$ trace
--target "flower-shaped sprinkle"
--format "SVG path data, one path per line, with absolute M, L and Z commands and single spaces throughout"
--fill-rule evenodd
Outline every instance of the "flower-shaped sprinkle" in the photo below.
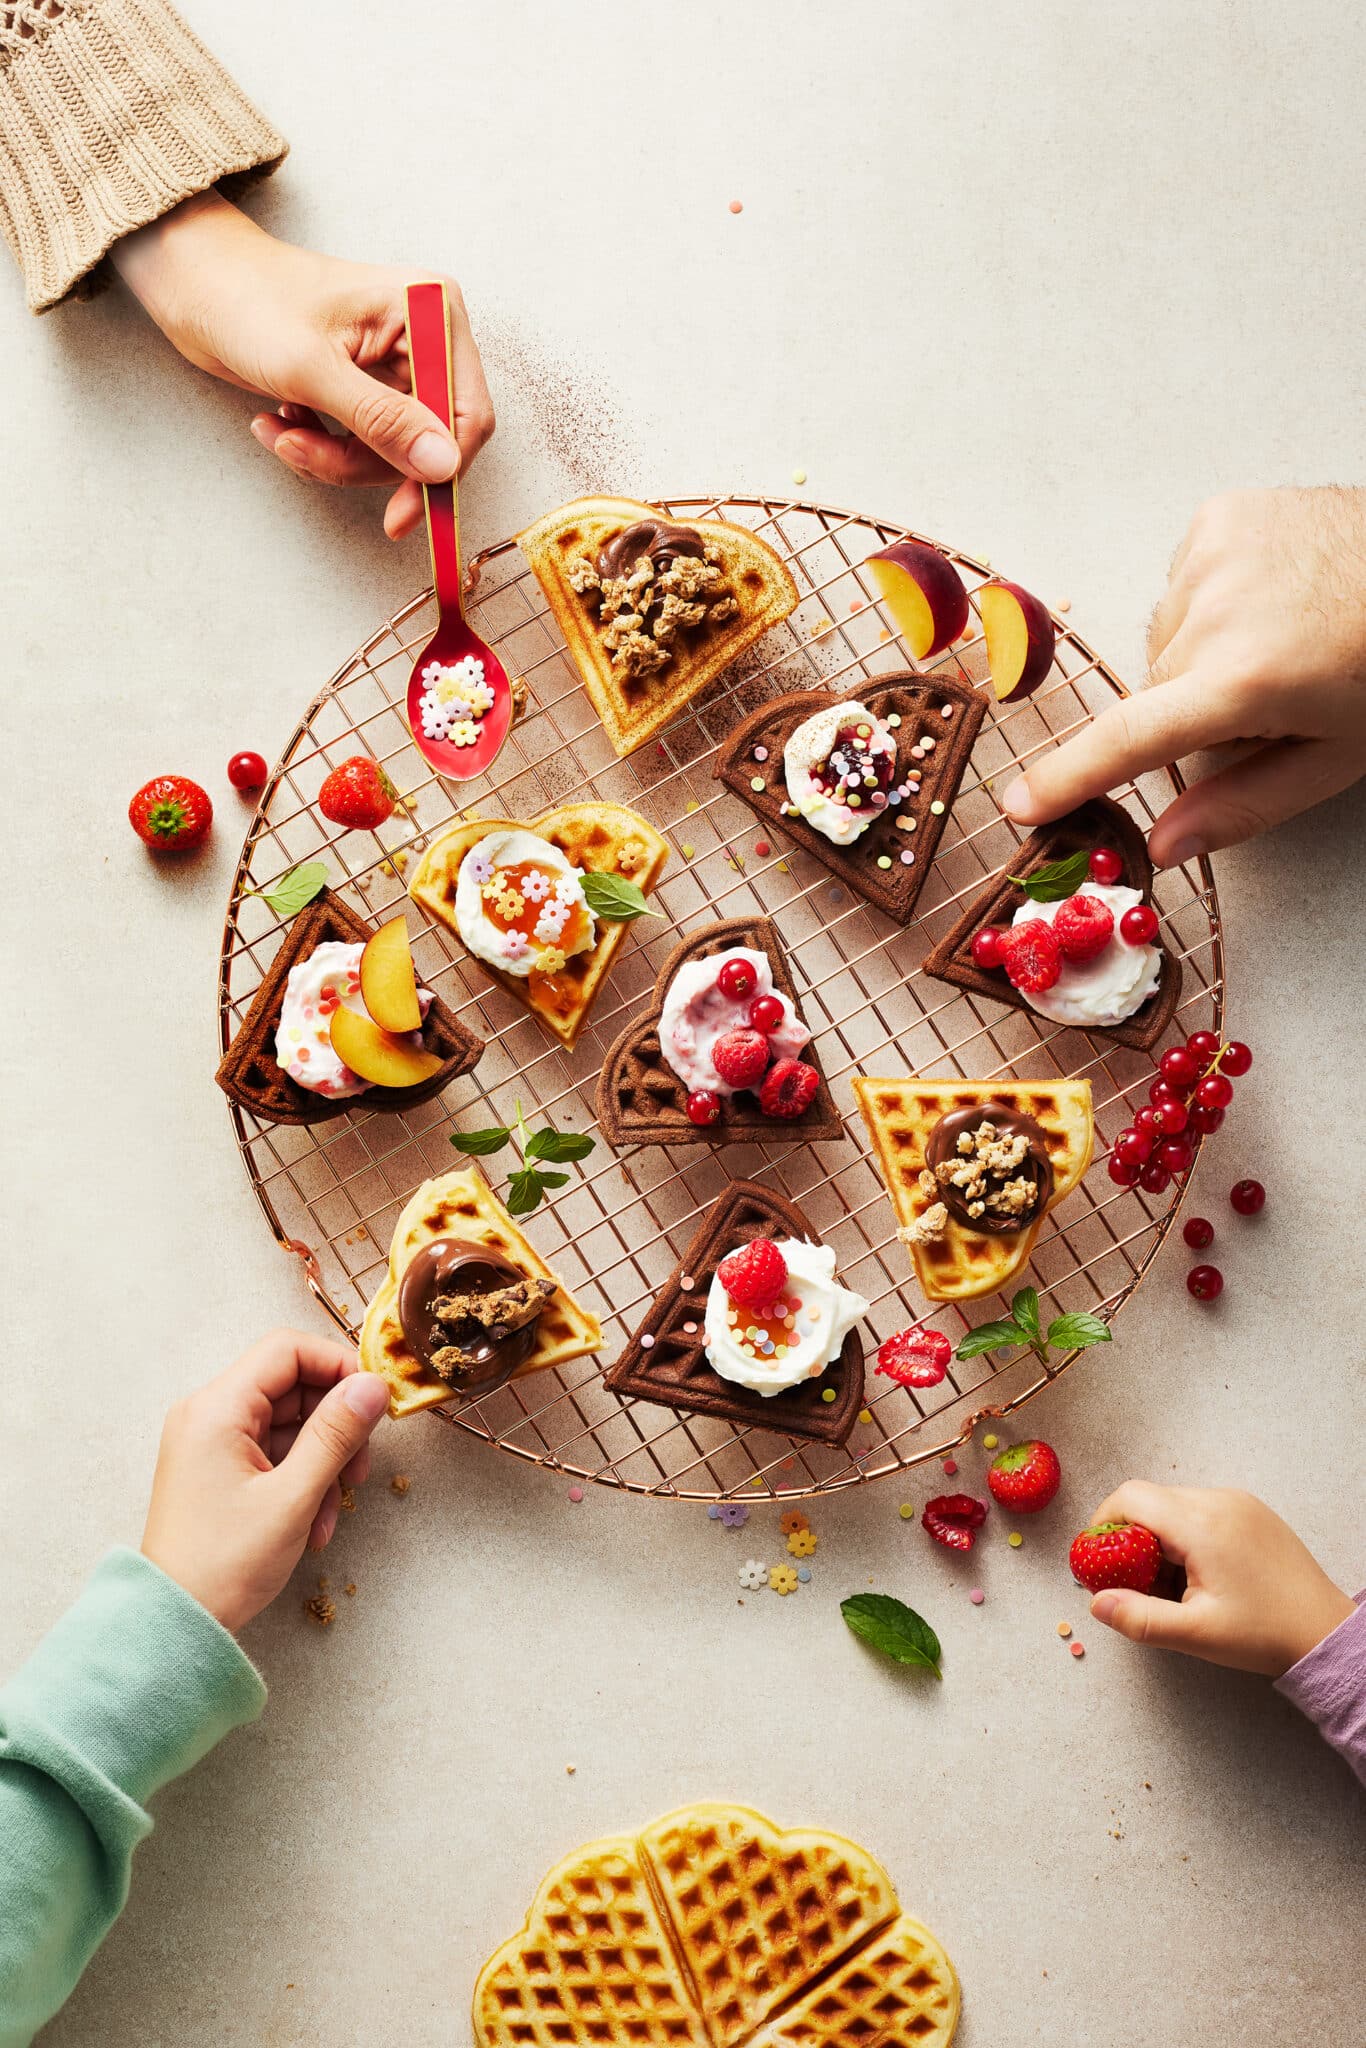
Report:
M 539 950 L 535 956 L 534 964 L 537 971 L 543 975 L 553 975 L 562 972 L 567 963 L 567 956 L 560 947 L 550 946 Z
M 478 726 L 469 719 L 458 719 L 451 726 L 447 735 L 449 742 L 457 747 L 472 746 L 479 737 Z
M 465 857 L 472 879 L 481 886 L 488 880 L 492 872 L 492 858 L 485 852 L 475 849 Z
M 551 879 L 540 869 L 532 869 L 523 879 L 522 890 L 527 901 L 538 904 L 544 901 L 551 889 Z
M 492 707 L 494 700 L 494 692 L 491 686 L 482 680 L 471 679 L 467 684 L 465 693 L 475 714 L 481 716 Z M 482 670 L 483 664 L 478 662 L 477 666 Z
M 784 1513 L 780 1520 L 780 1528 L 784 1534 L 789 1536 L 795 1532 L 804 1531 L 809 1528 L 809 1522 L 803 1512 L 794 1508 Z
M 807 1527 L 793 1532 L 788 1536 L 787 1545 L 788 1552 L 794 1557 L 801 1558 L 809 1557 L 815 1552 L 818 1542 L 816 1534 Z
M 726 1501 L 719 1505 L 717 1518 L 726 1528 L 738 1528 L 744 1526 L 749 1517 L 749 1507 L 743 1503 Z
M 561 937 L 568 918 L 568 908 L 557 901 L 548 901 L 543 905 L 535 927 L 535 937 L 544 944 L 552 944 Z
M 501 935 L 501 951 L 506 960 L 517 961 L 524 957 L 529 949 L 529 943 L 524 932 L 512 928 Z
M 582 871 L 576 869 L 572 877 L 561 874 L 557 876 L 554 887 L 555 900 L 562 904 L 568 909 L 576 903 L 580 892 L 579 887 Z
M 740 1567 L 738 1575 L 740 1584 L 747 1590 L 758 1590 L 768 1583 L 769 1576 L 768 1567 L 763 1563 L 750 1559 Z
M 792 1566 L 778 1565 L 772 1568 L 767 1576 L 770 1589 L 780 1595 L 785 1596 L 795 1591 L 799 1583 L 797 1571 Z

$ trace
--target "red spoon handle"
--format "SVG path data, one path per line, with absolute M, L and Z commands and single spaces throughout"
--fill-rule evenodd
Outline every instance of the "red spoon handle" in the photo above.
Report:
M 446 288 L 441 282 L 422 282 L 407 286 L 407 332 L 414 395 L 453 432 L 453 392 L 449 316 Z M 423 487 L 434 589 L 440 613 L 463 617 L 456 486 L 454 480 Z

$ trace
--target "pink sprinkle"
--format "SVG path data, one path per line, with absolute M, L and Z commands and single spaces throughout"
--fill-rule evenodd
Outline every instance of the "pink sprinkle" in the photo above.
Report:
M 653 1334 L 645 1333 L 640 1340 L 642 1348 L 647 1350 L 653 1348 L 655 1341 Z
M 771 845 L 766 839 L 758 839 L 755 844 L 755 856 L 762 859 L 768 858 L 772 850 Z
M 956 1461 L 952 1458 L 946 1458 L 943 1462 L 943 1469 L 946 1474 L 951 1475 L 955 1474 L 958 1468 Z
M 973 1588 L 969 1596 L 972 1604 L 979 1606 L 983 1604 L 985 1596 L 982 1588 Z
M 1085 1653 L 1084 1646 L 1079 1642 L 1073 1642 L 1070 1646 L 1070 1652 L 1073 1657 L 1078 1658 L 1084 1657 Z
M 952 718 L 954 707 L 950 704 L 944 704 L 941 708 L 941 717 L 947 720 Z
M 570 1487 L 568 1491 L 568 1499 L 573 1503 L 577 1504 L 583 1501 L 584 1495 L 583 1488 L 576 1485 Z
M 901 864 L 909 866 L 914 865 L 915 856 L 910 850 L 903 850 L 900 857 Z
M 694 1321 L 685 1321 L 683 1325 L 683 1332 L 690 1335 L 696 1334 L 698 1329 L 698 1324 Z
M 695 1285 L 695 1281 L 692 1275 L 684 1273 L 680 1275 L 680 1287 L 685 1290 L 692 1290 Z
M 850 603 L 850 611 L 851 615 L 860 612 L 864 607 L 864 600 L 857 598 Z
M 758 762 L 765 762 L 769 757 L 769 751 L 767 747 L 760 745 L 753 748 L 753 758 Z
M 737 199 L 733 199 L 729 204 L 729 211 L 734 215 L 740 214 L 743 210 L 743 203 Z

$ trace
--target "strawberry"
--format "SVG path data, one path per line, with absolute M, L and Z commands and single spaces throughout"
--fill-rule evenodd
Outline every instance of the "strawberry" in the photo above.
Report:
M 141 787 L 130 802 L 128 816 L 133 829 L 146 845 L 160 851 L 184 851 L 199 847 L 207 837 L 212 824 L 213 808 L 209 796 L 202 787 L 181 775 L 158 776 Z
M 1151 1591 L 1163 1560 L 1158 1540 L 1148 1528 L 1134 1522 L 1114 1521 L 1087 1527 L 1074 1539 L 1069 1552 L 1069 1564 L 1075 1580 L 1092 1593 L 1114 1588 L 1131 1589 L 1145 1594 Z
M 948 1338 L 938 1331 L 914 1326 L 886 1338 L 879 1348 L 877 1372 L 892 1378 L 901 1385 L 925 1388 L 939 1384 L 945 1378 L 952 1352 Z
M 1078 893 L 1060 904 L 1053 923 L 1053 929 L 1066 959 L 1080 963 L 1095 959 L 1110 942 L 1114 929 L 1114 915 L 1098 897 Z
M 721 1261 L 716 1271 L 729 1298 L 739 1306 L 758 1312 L 767 1311 L 776 1305 L 787 1283 L 788 1267 L 774 1240 L 760 1237 L 740 1247 Z
M 1062 960 L 1061 945 L 1051 926 L 1043 919 L 1033 918 L 1011 927 L 1002 939 L 1002 964 L 1013 986 L 1025 994 L 1044 992 L 1055 985 L 1060 976 Z
M 1057 1455 L 1048 1444 L 1040 1440 L 1029 1440 L 1009 1446 L 995 1458 L 987 1472 L 988 1489 L 998 1503 L 1018 1514 L 1037 1513 L 1052 1501 L 1060 1485 L 1061 1469 Z
M 759 1030 L 737 1027 L 722 1034 L 713 1044 L 710 1061 L 721 1080 L 734 1089 L 749 1089 L 760 1079 L 768 1066 L 769 1048 L 767 1039 Z
M 805 1062 L 791 1058 L 784 1058 L 775 1062 L 764 1080 L 759 1096 L 761 1112 L 766 1116 L 783 1119 L 793 1119 L 803 1114 L 816 1095 L 819 1085 L 819 1076 L 815 1068 Z
M 323 784 L 318 799 L 318 808 L 329 821 L 349 829 L 374 830 L 393 814 L 397 792 L 383 767 L 370 756 L 356 754 L 330 772 Z
M 972 1549 L 976 1532 L 984 1523 L 988 1511 L 987 1504 L 965 1494 L 936 1497 L 928 1502 L 922 1514 L 922 1525 L 937 1542 L 964 1552 Z

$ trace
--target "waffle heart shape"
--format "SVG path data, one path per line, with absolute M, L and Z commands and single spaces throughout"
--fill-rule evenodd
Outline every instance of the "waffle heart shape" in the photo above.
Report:
M 1143 834 L 1128 812 L 1110 798 L 1092 799 L 1057 821 L 1039 828 L 1021 845 L 1004 872 L 992 881 L 923 960 L 924 972 L 959 988 L 1036 1015 L 1026 995 L 1013 987 L 1003 968 L 987 970 L 977 966 L 971 951 L 973 936 L 986 925 L 1009 927 L 1017 910 L 1030 899 L 1011 877 L 1028 878 L 1044 866 L 1101 847 L 1112 847 L 1123 859 L 1122 885 L 1139 890 L 1145 902 L 1151 900 L 1153 872 Z M 1132 1017 L 1116 1025 L 1078 1027 L 1139 1051 L 1151 1051 L 1170 1024 L 1181 991 L 1181 963 L 1164 947 L 1158 988 Z

